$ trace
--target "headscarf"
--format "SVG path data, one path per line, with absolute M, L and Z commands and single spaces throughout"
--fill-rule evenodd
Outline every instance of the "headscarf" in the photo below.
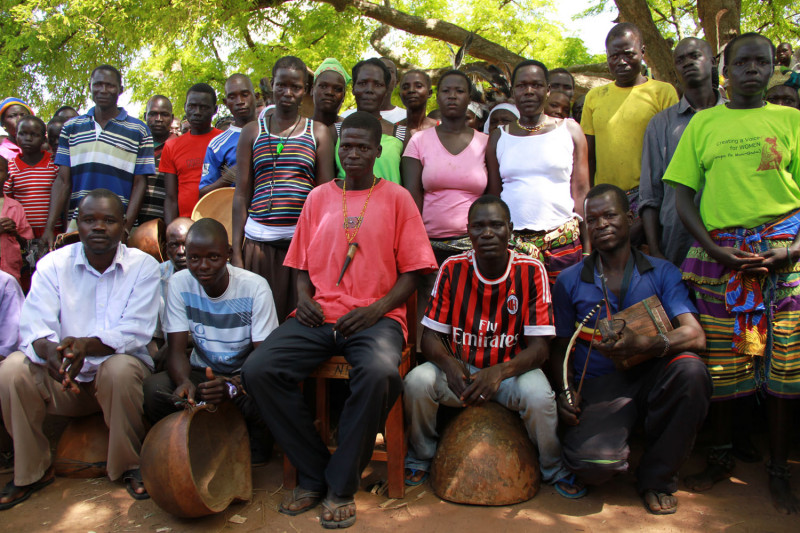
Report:
M 515 105 L 506 103 L 500 103 L 494 107 L 490 110 L 485 122 L 484 127 L 484 133 L 489 134 L 489 129 L 492 115 L 495 111 L 503 109 L 509 111 L 518 118 L 520 117 L 519 112 Z
M 33 115 L 34 113 L 30 106 L 26 103 L 20 99 L 15 97 L 8 97 L 3 100 L 0 104 L 0 117 L 2 117 L 8 108 L 14 105 L 20 105 L 24 107 Z
M 345 85 L 349 84 L 352 78 L 351 77 L 344 68 L 339 61 L 334 58 L 326 58 L 319 66 L 314 73 L 315 81 L 320 74 L 326 71 L 333 71 L 340 74 L 345 79 Z

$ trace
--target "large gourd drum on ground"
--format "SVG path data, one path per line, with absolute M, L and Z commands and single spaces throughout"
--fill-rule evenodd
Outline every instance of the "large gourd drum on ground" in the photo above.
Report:
M 536 449 L 530 439 L 518 414 L 494 402 L 489 402 L 482 406 L 464 408 L 445 429 L 440 440 L 432 465 L 431 482 L 433 490 L 439 498 L 458 503 L 485 505 L 509 505 L 529 500 L 537 493 L 540 485 L 540 472 Z
M 108 453 L 109 432 L 104 420 L 103 413 L 101 412 L 92 415 L 73 419 L 68 423 L 61 436 L 57 445 L 54 462 L 55 472 L 57 476 L 72 478 L 98 478 L 106 475 L 106 464 Z
M 157 505 L 173 515 L 187 518 L 204 516 L 224 511 L 232 501 L 246 501 L 251 499 L 252 493 L 251 465 L 249 440 L 245 422 L 238 409 L 229 402 L 224 402 L 214 411 L 208 410 L 214 406 L 192 407 L 165 417 L 150 430 L 143 444 L 141 452 L 141 472 L 146 490 Z
M 232 209 L 235 187 L 225 187 L 212 191 L 201 198 L 195 206 L 191 215 L 191 220 L 196 221 L 205 218 L 211 218 L 216 220 L 224 226 L 228 235 L 229 245 L 232 241 Z

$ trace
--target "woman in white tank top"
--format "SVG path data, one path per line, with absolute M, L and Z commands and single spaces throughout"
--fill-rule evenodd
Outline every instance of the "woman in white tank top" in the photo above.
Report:
M 501 197 L 509 205 L 514 231 L 512 243 L 516 250 L 541 259 L 548 271 L 551 286 L 560 271 L 582 259 L 581 234 L 584 198 L 589 188 L 588 152 L 586 139 L 579 125 L 571 119 L 559 119 L 547 116 L 543 112 L 549 92 L 548 74 L 545 66 L 538 61 L 528 60 L 517 65 L 512 76 L 512 88 L 520 117 L 517 121 L 492 133 L 487 149 L 488 191 Z

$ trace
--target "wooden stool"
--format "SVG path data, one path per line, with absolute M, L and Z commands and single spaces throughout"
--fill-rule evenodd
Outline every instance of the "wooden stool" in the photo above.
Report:
M 404 423 L 403 398 L 401 393 L 388 413 L 383 433 L 386 450 L 374 449 L 371 460 L 387 462 L 388 494 L 390 498 L 403 498 L 405 489 L 404 461 L 407 453 L 407 443 Z M 330 410 L 328 388 L 328 379 L 349 379 L 350 366 L 343 356 L 334 356 L 322 364 L 308 377 L 315 380 L 316 404 L 316 422 L 323 442 L 328 443 L 330 435 Z M 402 379 L 413 367 L 415 362 L 416 316 L 416 293 L 415 291 L 406 303 L 407 311 L 408 343 L 403 350 L 398 370 Z M 283 486 L 288 489 L 293 489 L 297 483 L 297 471 L 284 453 L 284 473 Z M 328 446 L 332 453 L 337 446 Z

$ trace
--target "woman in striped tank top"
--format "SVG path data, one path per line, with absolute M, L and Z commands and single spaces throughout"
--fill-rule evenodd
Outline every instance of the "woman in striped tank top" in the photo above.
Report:
M 232 234 L 233 248 L 232 264 L 262 275 L 270 284 L 279 318 L 282 322 L 296 306 L 296 271 L 282 265 L 299 216 L 308 193 L 317 185 L 330 181 L 334 176 L 333 153 L 333 136 L 325 125 L 303 117 L 299 114 L 299 108 L 307 89 L 305 63 L 293 56 L 285 56 L 275 63 L 272 72 L 275 107 L 273 113 L 263 115 L 255 122 L 249 123 L 242 131 L 237 150 L 237 181 L 233 204 Z

